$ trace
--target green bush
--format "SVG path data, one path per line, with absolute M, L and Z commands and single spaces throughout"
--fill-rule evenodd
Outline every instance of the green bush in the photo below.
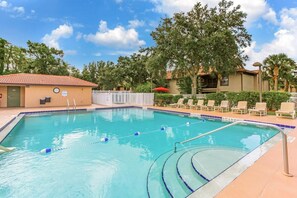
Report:
M 259 92 L 244 91 L 242 92 L 237 92 L 217 93 L 211 93 L 206 95 L 206 99 L 209 100 L 214 100 L 216 101 L 216 105 L 219 105 L 222 100 L 227 100 L 230 102 L 230 106 L 236 106 L 239 100 L 240 101 L 247 101 L 248 103 L 248 108 L 251 108 L 255 106 L 256 102 L 260 101 L 259 100 Z M 267 102 L 267 108 L 270 110 L 275 110 L 280 108 L 280 106 L 281 102 L 285 102 L 289 100 L 290 96 L 290 94 L 285 92 L 265 92 L 262 94 L 263 102 Z
M 262 95 L 263 99 L 264 100 L 262 101 L 267 103 L 267 108 L 270 110 L 276 110 L 280 108 L 281 102 L 285 102 L 289 100 L 290 96 L 290 94 L 286 92 L 274 92 L 270 91 L 272 92 L 264 92 Z
M 147 83 L 141 84 L 140 84 L 135 88 L 134 92 L 139 93 L 148 93 L 152 92 L 152 83 L 148 82 Z
M 164 93 L 157 93 L 155 94 L 154 95 L 154 101 L 156 105 L 161 106 L 165 106 L 174 102 L 172 102 L 173 100 L 173 95 Z
M 183 96 L 181 95 L 174 95 L 172 99 L 172 103 L 177 103 L 177 101 L 181 98 L 183 98 Z
M 222 100 L 226 100 L 226 97 L 224 93 L 220 92 L 216 93 L 210 93 L 206 95 L 206 99 L 207 101 L 210 100 L 215 100 L 215 105 L 220 105 L 220 104 Z
M 256 102 L 260 101 L 259 100 L 259 93 L 257 92 L 250 92 L 244 91 L 242 92 L 230 92 L 226 93 L 227 99 L 228 100 L 229 100 L 231 106 L 236 106 L 239 100 L 240 101 L 247 101 L 248 103 L 248 108 L 251 108 L 255 106 Z

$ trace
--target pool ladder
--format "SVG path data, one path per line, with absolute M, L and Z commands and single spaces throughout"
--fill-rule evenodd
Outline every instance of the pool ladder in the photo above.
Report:
M 222 130 L 226 128 L 228 128 L 232 126 L 242 124 L 246 124 L 255 125 L 264 126 L 276 129 L 282 134 L 282 144 L 283 150 L 282 148 L 283 154 L 283 164 L 284 168 L 283 173 L 285 176 L 292 177 L 293 175 L 289 173 L 288 151 L 287 140 L 287 135 L 284 131 L 284 130 L 277 126 L 270 124 L 246 121 L 237 121 L 222 127 L 216 129 L 203 134 L 197 136 L 181 142 L 175 142 L 174 147 L 174 152 L 178 151 L 177 150 L 177 146 L 178 144 L 182 144 L 196 140 L 203 137 Z
M 73 97 L 73 110 L 76 110 L 77 108 L 76 101 Z M 70 103 L 68 97 L 67 100 L 67 110 L 70 110 Z

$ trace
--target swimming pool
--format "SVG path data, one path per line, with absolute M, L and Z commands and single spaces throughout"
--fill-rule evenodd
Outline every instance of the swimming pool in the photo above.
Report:
M 175 142 L 185 140 L 228 124 L 217 120 L 200 119 L 137 108 L 117 108 L 87 112 L 36 114 L 30 114 L 25 116 L 2 143 L 2 145 L 18 147 L 16 151 L 0 155 L 0 197 L 148 197 L 168 197 L 172 196 L 179 197 L 186 196 L 209 181 L 245 155 L 278 133 L 275 129 L 262 128 L 251 126 L 235 126 L 192 142 L 186 145 L 182 145 L 176 153 L 172 152 Z M 40 151 L 46 148 L 53 148 L 52 152 L 48 154 L 41 154 Z M 101 142 L 101 138 L 108 138 L 108 142 Z

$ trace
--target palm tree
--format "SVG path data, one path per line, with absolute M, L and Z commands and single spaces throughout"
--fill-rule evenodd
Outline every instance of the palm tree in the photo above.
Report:
M 273 77 L 274 85 L 274 90 L 277 91 L 278 89 L 278 84 L 279 80 L 285 81 L 284 82 L 286 92 L 288 89 L 289 85 L 292 75 L 292 70 L 295 69 L 296 65 L 295 61 L 287 56 L 286 54 L 282 53 L 278 54 L 269 55 L 263 62 L 264 66 L 264 72 L 267 77 Z

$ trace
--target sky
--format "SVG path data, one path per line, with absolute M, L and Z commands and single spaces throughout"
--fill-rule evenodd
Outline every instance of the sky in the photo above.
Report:
M 43 42 L 49 46 L 63 50 L 65 54 L 64 59 L 71 65 L 81 69 L 83 65 L 93 61 L 112 61 L 116 62 L 119 56 L 128 56 L 137 51 L 142 47 L 154 46 L 154 42 L 149 34 L 158 26 L 162 18 L 171 16 L 176 12 L 188 12 L 198 0 L 0 0 L 0 36 L 15 45 L 25 47 L 28 40 L 35 42 Z M 252 36 L 252 41 L 251 46 L 245 49 L 245 53 L 251 58 L 246 62 L 246 69 L 254 69 L 251 64 L 257 61 L 262 62 L 268 55 L 280 53 L 285 53 L 291 58 L 297 61 L 297 0 L 233 0 L 235 5 L 241 5 L 242 10 L 247 13 L 247 19 L 245 25 L 248 31 Z M 216 5 L 220 0 L 201 0 L 201 4 L 207 4 L 211 7 Z

